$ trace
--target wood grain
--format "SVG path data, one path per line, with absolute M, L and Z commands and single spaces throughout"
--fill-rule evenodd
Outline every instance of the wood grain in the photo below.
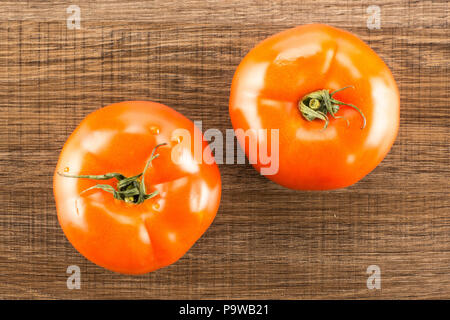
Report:
M 81 10 L 81 30 L 67 30 L 67 5 L 59 1 L 1 1 L 0 6 L 0 286 L 0 298 L 58 299 L 63 298 L 184 298 L 269 298 L 273 299 L 336 298 L 450 298 L 449 103 L 449 3 L 445 1 L 295 1 L 85 1 L 77 0 Z M 271 34 L 306 22 L 323 22 L 352 31 L 368 43 L 390 66 L 401 91 L 401 125 L 396 143 L 384 161 L 362 181 L 346 189 L 327 192 L 296 192 L 280 187 L 261 176 L 249 165 L 220 165 L 223 182 L 222 203 L 216 219 L 208 231 L 179 262 L 160 271 L 141 276 L 124 276 L 99 268 L 83 258 L 67 241 L 58 225 L 52 191 L 52 173 L 64 141 L 80 121 L 90 112 L 110 103 L 126 100 L 153 100 L 171 106 L 193 120 L 203 120 L 203 128 L 231 129 L 228 111 L 229 88 L 234 71 L 244 55 L 257 43 Z M 366 268 L 373 263 L 381 268 L 382 290 L 368 290 Z M 81 266 L 82 290 L 68 290 L 66 268 L 70 265 Z M 381 29 L 369 30 L 366 25 L 368 6 L 374 4 L 381 7 Z

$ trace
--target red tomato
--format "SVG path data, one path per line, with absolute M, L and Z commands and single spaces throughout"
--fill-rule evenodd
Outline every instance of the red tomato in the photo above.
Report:
M 267 177 L 275 182 L 288 188 L 306 190 L 322 190 L 346 187 L 360 180 L 377 166 L 389 151 L 396 137 L 399 125 L 399 95 L 396 83 L 388 67 L 373 50 L 353 34 L 325 25 L 316 24 L 302 26 L 284 31 L 263 41 L 248 53 L 237 69 L 232 82 L 229 110 L 234 129 L 279 129 L 279 171 Z M 272 145 L 270 140 L 254 134 L 259 148 Z M 265 167 L 258 153 L 254 166 L 258 171 Z M 238 140 L 249 157 L 249 148 L 241 135 Z
M 217 164 L 196 163 L 193 154 L 193 148 L 183 147 L 176 130 L 185 129 L 191 136 L 191 146 L 194 146 L 194 137 L 202 138 L 201 134 L 191 121 L 169 107 L 154 102 L 133 101 L 114 104 L 93 112 L 84 119 L 68 139 L 61 153 L 54 175 L 54 192 L 59 222 L 66 236 L 76 249 L 88 259 L 101 266 L 120 273 L 137 274 L 146 273 L 171 264 L 181 258 L 206 230 L 213 221 L 219 206 L 221 191 L 221 180 Z M 119 173 L 119 175 L 102 176 L 107 180 L 79 177 L 86 175 L 103 175 L 107 173 Z M 207 143 L 203 141 L 199 144 L 205 150 L 209 150 Z M 174 156 L 171 151 L 177 147 L 179 149 Z M 145 171 L 144 176 L 136 176 Z M 194 136 L 194 129 L 199 134 Z M 99 188 L 93 187 L 100 184 Z

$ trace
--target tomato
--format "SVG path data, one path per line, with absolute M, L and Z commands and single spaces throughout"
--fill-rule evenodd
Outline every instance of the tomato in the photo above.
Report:
M 208 152 L 209 148 L 199 131 L 190 120 L 169 107 L 154 102 L 131 101 L 110 105 L 92 113 L 85 118 L 67 140 L 62 150 L 55 170 L 53 187 L 59 223 L 68 239 L 77 250 L 88 259 L 96 264 L 113 271 L 130 274 L 142 274 L 172 264 L 185 254 L 211 224 L 219 207 L 221 191 L 221 180 L 219 171 L 215 161 L 209 164 L 195 160 L 192 147 L 181 141 L 187 136 L 178 136 L 177 132 L 182 128 L 187 134 L 193 147 L 197 138 L 202 150 Z
M 346 187 L 360 180 L 377 166 L 389 151 L 396 137 L 399 125 L 399 95 L 396 83 L 389 69 L 379 56 L 367 45 L 353 34 L 326 25 L 314 24 L 293 28 L 275 35 L 261 42 L 246 55 L 235 72 L 230 93 L 229 110 L 234 129 L 242 129 L 257 141 L 258 148 L 263 148 L 277 142 L 257 133 L 260 129 L 279 130 L 279 160 L 277 172 L 266 177 L 285 187 L 302 190 L 324 190 Z M 258 171 L 267 166 L 257 153 L 253 165 Z M 250 160 L 249 144 L 244 136 L 237 137 Z

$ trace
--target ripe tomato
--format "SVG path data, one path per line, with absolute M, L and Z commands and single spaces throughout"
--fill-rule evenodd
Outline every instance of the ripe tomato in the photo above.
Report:
M 211 224 L 219 207 L 221 188 L 220 174 L 216 163 L 208 164 L 195 161 L 192 148 L 182 146 L 181 138 L 174 133 L 181 129 L 187 130 L 191 138 L 191 147 L 195 144 L 194 137 L 201 139 L 202 135 L 191 121 L 169 107 L 154 102 L 132 101 L 114 104 L 93 112 L 84 119 L 68 139 L 62 150 L 54 175 L 54 193 L 59 222 L 66 236 L 75 248 L 88 259 L 101 266 L 120 273 L 137 274 L 149 272 L 173 263 L 182 257 Z M 207 143 L 203 141 L 198 145 L 209 152 Z M 174 148 L 180 149 L 172 154 Z
M 239 65 L 233 79 L 230 96 L 229 111 L 234 129 L 242 129 L 255 139 L 259 148 L 272 145 L 270 139 L 257 134 L 258 129 L 279 129 L 279 171 L 267 177 L 279 184 L 292 189 L 311 190 L 335 189 L 348 186 L 360 180 L 377 166 L 389 151 L 397 134 L 399 123 L 399 95 L 396 83 L 389 69 L 377 54 L 360 39 L 348 32 L 324 25 L 317 24 L 302 26 L 284 31 L 265 40 L 252 49 Z M 265 166 L 259 154 L 253 155 L 255 161 L 254 166 L 258 171 Z M 238 136 L 238 140 L 249 158 L 249 146 L 245 144 L 245 136 Z

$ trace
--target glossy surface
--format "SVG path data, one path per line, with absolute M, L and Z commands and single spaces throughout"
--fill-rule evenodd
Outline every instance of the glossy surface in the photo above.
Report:
M 186 252 L 205 231 L 213 221 L 219 206 L 221 191 L 221 180 L 217 164 L 196 163 L 193 155 L 194 139 L 200 140 L 202 136 L 191 121 L 169 107 L 157 103 L 132 101 L 114 104 L 93 112 L 84 119 L 68 139 L 61 153 L 54 175 L 54 192 L 59 222 L 69 240 L 78 251 L 94 263 L 117 272 L 135 274 L 149 272 L 173 263 L 183 256 Z M 159 195 L 138 205 L 127 203 L 114 199 L 112 195 L 102 190 L 93 190 L 80 195 L 82 191 L 98 183 L 117 184 L 115 179 L 100 182 L 89 179 L 75 179 L 58 176 L 55 172 L 66 172 L 74 175 L 116 172 L 131 176 L 141 173 L 155 145 L 165 142 L 169 144 L 156 150 L 161 155 L 154 160 L 145 178 L 148 193 L 158 189 Z M 185 135 L 181 138 L 178 134 L 180 129 L 186 129 L 191 137 L 191 149 L 180 141 L 190 138 Z M 201 147 L 206 152 L 210 152 L 206 142 L 202 142 Z M 170 152 L 177 147 L 173 156 Z
M 237 69 L 232 83 L 229 110 L 234 129 L 279 129 L 279 172 L 267 177 L 279 184 L 293 189 L 314 190 L 334 189 L 348 186 L 358 181 L 375 168 L 382 160 L 391 148 L 397 134 L 399 123 L 399 93 L 394 79 L 389 69 L 377 54 L 358 38 L 348 32 L 324 25 L 306 25 L 284 31 L 263 41 L 248 53 Z M 338 100 L 358 106 L 367 117 L 367 126 L 361 130 L 362 120 L 358 112 L 349 107 L 342 106 L 337 115 L 346 117 L 349 121 L 349 127 L 344 119 L 331 119 L 327 130 L 322 130 L 323 122 L 318 120 L 309 122 L 303 118 L 297 107 L 298 101 L 306 94 L 321 89 L 336 90 L 350 85 L 355 87 L 337 93 L 334 97 Z M 260 147 L 267 143 L 269 147 L 271 142 L 255 136 Z M 259 156 L 254 166 L 258 171 L 266 166 L 261 163 Z M 247 156 L 250 154 L 247 142 L 245 149 Z M 238 139 L 242 147 L 243 139 Z

